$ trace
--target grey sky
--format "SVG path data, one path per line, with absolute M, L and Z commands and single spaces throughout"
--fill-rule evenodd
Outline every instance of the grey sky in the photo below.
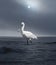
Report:
M 33 0 L 37 2 L 38 5 L 38 1 L 40 2 L 40 6 L 38 9 L 38 6 L 35 10 L 34 8 L 30 9 L 32 8 L 28 9 L 27 6 L 27 1 L 29 0 L 0 0 L 0 35 L 3 36 L 9 36 L 7 35 L 12 36 L 10 35 L 15 36 L 19 35 L 19 32 L 17 32 L 18 27 L 20 27 L 21 20 L 22 21 L 24 21 L 26 25 L 25 31 L 26 30 L 27 30 L 31 31 L 36 34 L 43 35 L 56 35 L 56 0 L 35 0 Z

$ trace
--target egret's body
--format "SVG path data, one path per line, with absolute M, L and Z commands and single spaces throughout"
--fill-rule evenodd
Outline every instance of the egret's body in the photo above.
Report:
M 37 39 L 37 36 L 32 33 L 33 32 L 27 31 L 24 30 L 25 24 L 23 21 L 21 24 L 22 25 L 21 30 L 22 36 L 26 38 L 27 39 L 27 43 L 28 45 L 28 40 L 32 41 L 30 40 L 34 39 Z

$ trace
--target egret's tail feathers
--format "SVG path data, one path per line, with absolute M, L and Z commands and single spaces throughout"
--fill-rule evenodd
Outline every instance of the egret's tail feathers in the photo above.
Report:
M 38 39 L 37 36 L 34 36 L 33 39 Z

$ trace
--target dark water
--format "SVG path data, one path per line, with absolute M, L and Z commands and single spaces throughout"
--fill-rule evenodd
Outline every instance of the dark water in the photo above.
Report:
M 34 41 L 31 43 L 28 44 L 30 45 L 27 45 L 25 40 L 20 39 L 16 40 L 15 39 L 13 40 L 9 39 L 11 40 L 6 39 L 8 40 L 1 39 L 3 40 L 0 39 L 0 65 L 56 65 L 56 42 L 54 40 L 56 39 L 54 38 L 49 40 L 52 40 L 50 41 L 49 42 L 44 40 L 43 41 L 39 40 L 41 41 Z

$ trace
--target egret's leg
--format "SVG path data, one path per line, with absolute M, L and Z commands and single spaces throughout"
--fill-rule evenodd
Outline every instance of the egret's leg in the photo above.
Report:
M 29 39 L 31 43 L 33 42 L 31 41 L 33 40 Z
M 29 41 L 32 43 L 32 40 Z
M 27 46 L 29 42 L 28 41 L 27 39 Z

